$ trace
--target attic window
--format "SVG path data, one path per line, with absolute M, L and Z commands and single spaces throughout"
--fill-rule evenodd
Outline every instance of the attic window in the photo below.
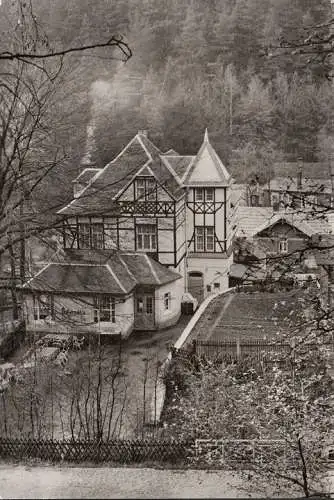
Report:
M 212 188 L 207 188 L 206 191 L 206 201 L 213 201 L 214 199 L 214 189 Z
M 287 254 L 288 252 L 288 241 L 286 238 L 284 239 L 279 240 L 279 249 L 278 249 L 280 254 Z
M 140 178 L 136 179 L 135 187 L 136 191 L 136 200 L 142 201 L 149 200 L 155 200 L 156 198 L 156 182 L 154 178 L 150 178 Z
M 201 188 L 195 188 L 195 201 L 204 201 L 204 190 Z

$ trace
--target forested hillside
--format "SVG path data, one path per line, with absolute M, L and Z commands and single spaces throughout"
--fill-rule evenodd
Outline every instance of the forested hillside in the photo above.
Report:
M 302 28 L 323 22 L 329 17 L 330 0 L 94 0 L 35 0 L 35 7 L 38 18 L 53 43 L 66 46 L 105 39 L 116 33 L 124 34 L 133 51 L 133 57 L 126 64 L 108 59 L 104 53 L 69 59 L 59 90 L 59 108 L 54 111 L 60 146 L 68 151 L 66 166 L 56 172 L 55 177 L 61 172 L 71 176 L 79 171 L 80 156 L 83 152 L 86 127 L 89 122 L 95 124 L 95 143 L 94 160 L 98 166 L 104 166 L 139 129 L 148 129 L 151 137 L 162 149 L 174 148 L 181 153 L 196 153 L 207 126 L 213 144 L 236 178 L 242 180 L 253 171 L 269 172 L 272 163 L 279 160 L 292 161 L 300 157 L 307 161 L 326 160 L 331 143 L 334 102 L 332 84 L 324 76 L 324 67 L 307 65 L 307 61 L 292 55 L 271 58 L 264 55 L 263 47 L 278 43 L 281 37 L 293 38 Z M 11 0 L 2 0 L 1 10 L 10 9 Z M 0 16 L 3 30 L 8 30 L 4 16 Z

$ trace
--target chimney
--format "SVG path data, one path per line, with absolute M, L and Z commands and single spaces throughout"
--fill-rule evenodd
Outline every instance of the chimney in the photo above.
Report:
M 96 144 L 95 143 L 94 132 L 95 134 L 95 124 L 93 120 L 87 127 L 86 138 L 85 152 L 81 160 L 81 166 L 85 168 L 90 167 L 94 167 L 95 165 L 93 164 L 92 155 L 95 149 Z
M 302 180 L 303 166 L 303 162 L 302 158 L 298 158 L 298 166 L 297 183 L 297 189 L 300 190 L 302 189 Z

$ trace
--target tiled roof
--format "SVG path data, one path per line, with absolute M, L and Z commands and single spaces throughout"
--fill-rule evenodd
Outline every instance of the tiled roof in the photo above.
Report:
M 64 293 L 102 293 L 120 295 L 128 294 L 138 285 L 148 285 L 156 287 L 172 282 L 180 278 L 179 274 L 163 266 L 146 255 L 137 253 L 101 252 L 88 252 L 80 256 L 79 252 L 67 252 L 67 261 L 59 263 L 50 263 L 24 285 L 23 289 Z
M 50 292 L 83 293 L 95 293 L 122 294 L 126 293 L 125 288 L 122 288 L 113 275 L 107 270 L 106 265 L 92 264 L 94 265 L 85 264 L 51 263 L 27 283 L 23 288 L 37 291 Z
M 275 212 L 272 207 L 249 207 L 239 206 L 236 212 L 235 218 L 237 226 L 236 233 L 236 237 L 252 237 L 281 220 L 285 220 L 289 224 L 295 227 L 307 235 L 311 236 L 318 233 L 323 234 L 329 233 L 330 227 L 326 218 L 322 216 L 317 217 L 313 214 L 312 216 L 306 213 L 290 211 L 282 212 Z
M 143 285 L 147 285 L 160 286 L 169 283 L 178 279 L 181 277 L 178 273 L 162 265 L 145 254 L 141 253 L 122 253 L 121 256 L 122 261 L 125 262 L 129 270 L 135 278 L 138 284 Z
M 72 200 L 69 204 L 58 212 L 65 215 L 90 214 L 106 214 L 113 209 L 111 201 L 116 199 L 121 192 L 129 183 L 143 166 L 148 165 L 159 183 L 165 187 L 172 196 L 179 197 L 182 193 L 179 184 L 173 175 L 162 161 L 162 152 L 143 134 L 137 134 L 120 153 L 119 155 L 102 169 L 98 173 L 76 199 Z
M 206 130 L 203 142 L 201 147 L 193 162 L 191 164 L 184 178 L 184 184 L 194 186 L 199 185 L 205 185 L 212 184 L 210 185 L 228 186 L 231 182 L 232 178 L 209 141 L 207 130 Z M 208 177 L 205 177 L 207 173 Z
M 86 168 L 71 182 L 79 182 L 83 184 L 87 184 L 97 173 L 101 171 L 101 169 L 97 168 Z
M 169 155 L 163 155 L 162 158 L 163 161 L 168 164 L 168 165 L 175 173 L 180 180 L 181 183 L 183 179 L 183 178 L 189 167 L 189 166 L 194 159 L 196 157 L 192 156 Z

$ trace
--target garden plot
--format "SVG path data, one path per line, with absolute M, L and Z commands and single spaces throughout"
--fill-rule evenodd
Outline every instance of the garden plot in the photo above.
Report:
M 304 308 L 304 296 L 307 292 L 299 290 L 294 290 L 290 292 L 262 292 L 246 293 L 242 292 L 218 296 L 213 299 L 195 326 L 189 339 L 217 341 L 240 339 L 269 339 L 281 334 L 292 321 L 297 321 Z

